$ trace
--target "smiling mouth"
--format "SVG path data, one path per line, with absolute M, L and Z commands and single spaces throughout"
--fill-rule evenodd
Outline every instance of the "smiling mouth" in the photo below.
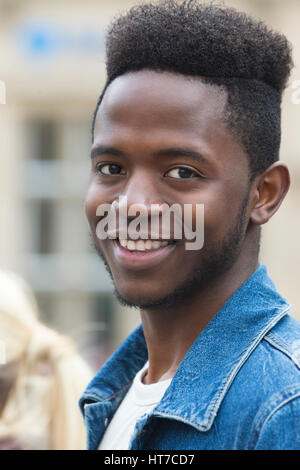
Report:
M 117 263 L 125 269 L 134 270 L 147 270 L 156 266 L 165 261 L 169 257 L 176 247 L 177 243 L 173 240 L 163 240 L 139 239 L 137 240 L 117 238 L 111 240 L 113 248 L 113 255 Z
M 140 239 L 136 240 L 126 239 L 117 239 L 117 242 L 125 249 L 129 251 L 142 252 L 146 252 L 158 250 L 158 249 L 163 248 L 169 245 L 173 245 L 175 244 L 175 240 L 152 240 L 148 239 L 146 240 Z

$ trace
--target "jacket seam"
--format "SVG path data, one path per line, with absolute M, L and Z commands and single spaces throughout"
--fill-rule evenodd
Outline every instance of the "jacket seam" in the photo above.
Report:
M 275 413 L 295 399 L 300 398 L 300 392 L 299 390 L 289 397 L 286 398 L 281 402 L 273 409 L 272 409 L 263 422 L 263 423 L 260 428 L 260 430 L 258 430 L 258 425 L 256 426 L 252 432 L 251 437 L 249 441 L 249 449 L 254 448 L 255 433 L 256 435 L 257 433 L 257 437 L 255 445 L 256 445 L 265 427 L 272 418 Z
M 290 350 L 287 344 L 286 344 L 277 337 L 272 333 L 271 332 L 266 335 L 265 340 L 278 350 L 282 351 L 285 354 L 289 357 L 298 368 L 300 368 L 300 363 Z M 268 336 L 271 334 L 272 337 Z
M 206 427 L 202 425 L 197 425 L 189 420 L 188 418 L 184 418 L 181 416 L 176 415 L 165 412 L 162 412 L 158 410 L 154 410 L 153 414 L 149 415 L 149 418 L 153 417 L 162 418 L 175 419 L 175 420 L 191 426 L 198 430 L 205 431 L 206 429 Z
M 82 396 L 83 408 L 83 410 L 85 405 L 84 401 L 89 399 L 90 397 L 92 398 L 96 398 L 97 400 L 90 404 L 95 404 L 95 403 L 107 401 L 114 397 L 124 390 L 131 382 L 132 384 L 133 379 L 132 379 L 124 385 L 117 391 L 105 398 L 91 393 L 85 396 L 85 395 Z M 88 403 L 87 405 L 89 405 Z
M 287 349 L 288 352 L 289 350 L 289 348 L 287 344 L 279 338 L 271 331 L 270 331 L 267 336 L 269 336 L 269 335 L 273 337 L 275 341 L 276 342 L 280 345 L 281 345 Z

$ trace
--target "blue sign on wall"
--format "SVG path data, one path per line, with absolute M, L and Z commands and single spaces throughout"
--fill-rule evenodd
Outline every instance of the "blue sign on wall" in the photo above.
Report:
M 77 53 L 86 57 L 93 55 L 101 56 L 104 51 L 104 34 L 101 29 L 97 30 L 93 29 L 87 25 L 80 32 L 65 28 L 52 23 L 36 23 L 30 24 L 22 25 L 17 32 L 17 46 L 23 55 L 30 59 L 41 60 L 55 58 L 60 54 L 67 53 Z

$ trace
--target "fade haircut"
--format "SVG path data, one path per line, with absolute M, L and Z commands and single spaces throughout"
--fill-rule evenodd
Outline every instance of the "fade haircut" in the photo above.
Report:
M 166 71 L 199 78 L 206 83 L 219 86 L 227 91 L 227 102 L 223 120 L 248 154 L 251 180 L 279 158 L 281 134 L 281 101 L 293 64 L 290 45 L 285 36 L 269 28 L 262 22 L 234 9 L 214 4 L 204 4 L 194 0 L 179 2 L 172 0 L 163 0 L 158 3 L 142 4 L 132 8 L 126 13 L 113 20 L 108 29 L 106 37 L 106 58 L 107 80 L 94 112 L 92 131 L 93 136 L 97 112 L 107 88 L 115 78 L 127 73 L 145 69 L 157 71 Z

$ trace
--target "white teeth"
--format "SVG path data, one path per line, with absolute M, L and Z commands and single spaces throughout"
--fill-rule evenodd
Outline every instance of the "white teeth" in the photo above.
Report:
M 153 240 L 152 245 L 154 249 L 158 249 L 161 245 L 159 241 L 154 241 Z
M 135 250 L 136 246 L 136 243 L 134 241 L 130 240 L 128 240 L 127 243 L 127 249 L 130 250 Z
M 127 247 L 127 240 L 123 239 L 119 239 L 119 241 L 122 247 Z
M 147 241 L 143 243 L 145 243 L 145 248 L 148 250 L 152 249 L 152 241 L 150 240 L 145 240 Z
M 143 240 L 137 240 L 139 241 L 135 242 L 136 249 L 141 251 L 145 251 L 146 247 L 145 249 L 145 244 Z
M 119 241 L 122 247 L 126 248 L 131 251 L 139 251 L 154 250 L 168 245 L 168 241 L 160 241 L 154 240 L 156 241 L 149 240 L 143 241 L 145 240 L 139 240 L 135 241 L 131 240 L 119 239 Z

